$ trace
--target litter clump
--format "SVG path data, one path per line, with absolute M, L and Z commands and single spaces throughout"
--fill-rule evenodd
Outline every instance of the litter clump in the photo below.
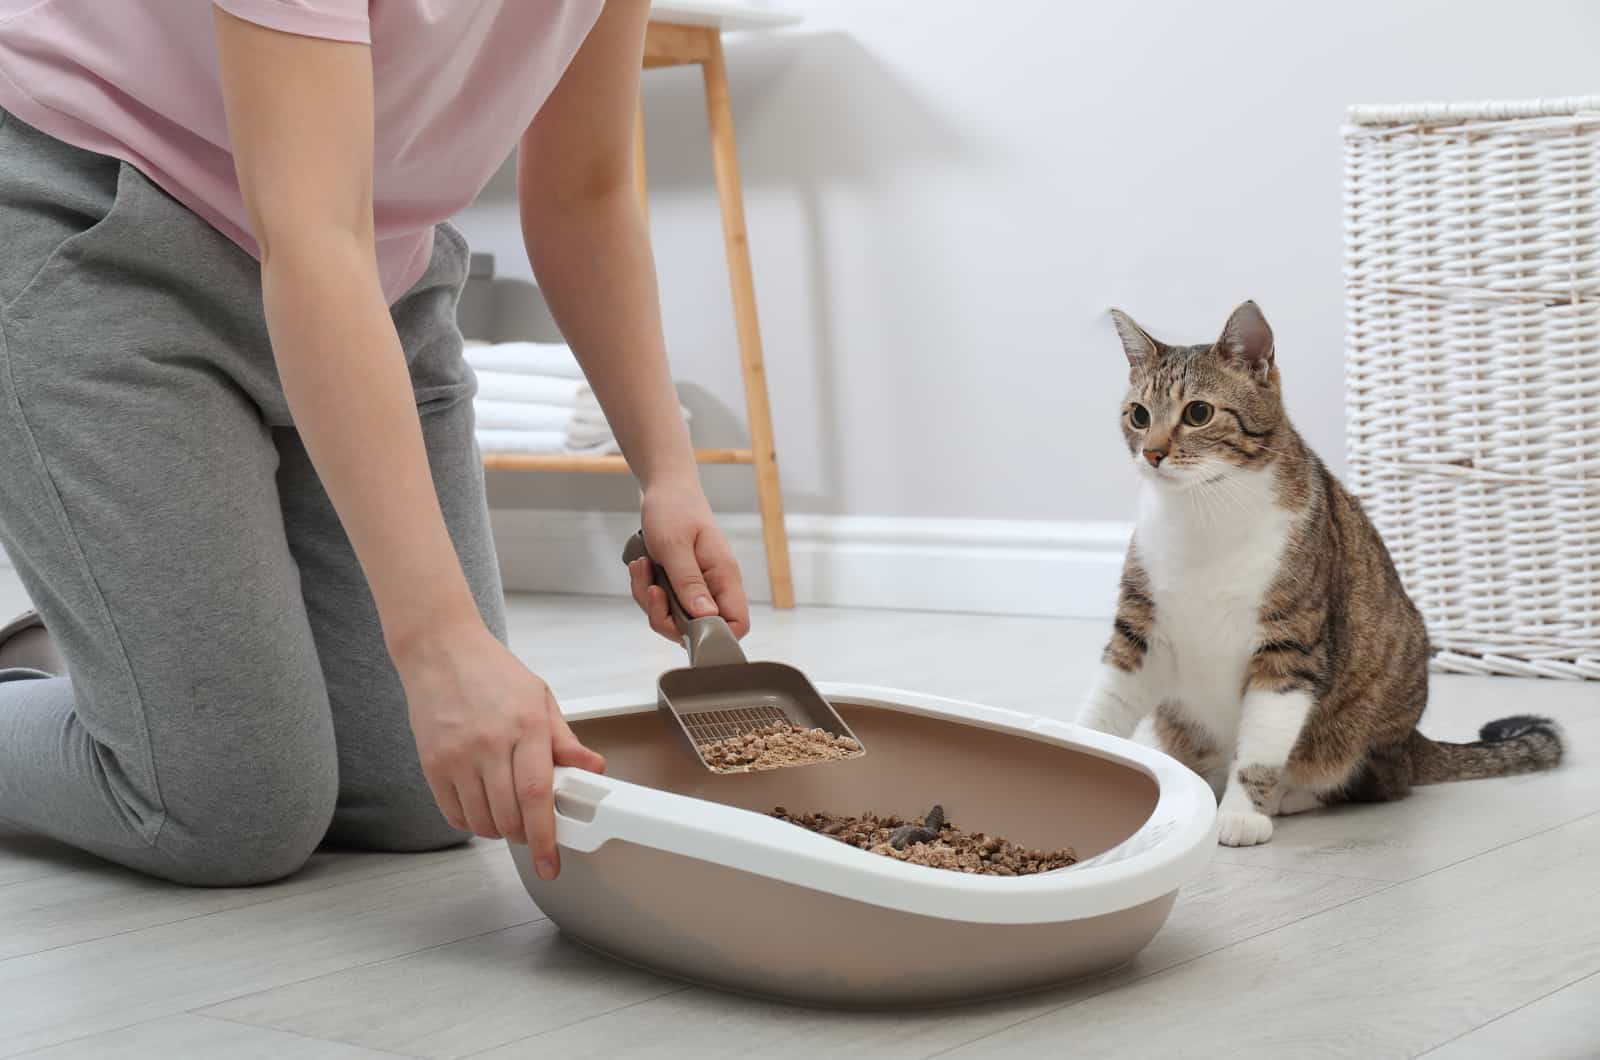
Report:
M 781 806 L 772 811 L 772 816 L 866 851 L 915 864 L 973 874 L 1004 876 L 1032 875 L 1070 866 L 1078 861 L 1072 849 L 1064 848 L 1048 852 L 1022 847 L 1003 837 L 962 830 L 946 820 L 943 807 L 936 805 L 921 822 L 870 813 L 854 816 L 827 814 L 791 814 Z
M 946 822 L 943 806 L 936 804 L 926 816 L 921 824 L 908 824 L 894 829 L 891 833 L 889 843 L 896 850 L 904 850 L 908 844 L 932 842 L 938 840 Z
M 702 744 L 698 748 L 707 765 L 717 773 L 734 773 L 766 770 L 813 763 L 848 759 L 864 753 L 859 741 L 818 728 L 809 729 L 787 722 L 775 722 L 749 732 Z

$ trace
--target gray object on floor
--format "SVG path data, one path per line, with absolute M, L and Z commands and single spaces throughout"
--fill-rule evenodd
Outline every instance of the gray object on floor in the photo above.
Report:
M 259 883 L 297 870 L 320 841 L 385 850 L 432 849 L 466 839 L 440 816 L 418 764 L 402 687 L 388 657 L 366 580 L 289 415 L 264 322 L 258 263 L 128 164 L 61 144 L 0 112 L 0 541 L 64 657 L 70 678 L 14 668 L 0 685 L 0 817 L 144 872 L 191 884 Z M 469 582 L 491 630 L 503 633 L 503 605 L 473 430 L 473 378 L 462 358 L 454 304 L 468 271 L 466 244 L 452 228 L 440 226 L 427 273 L 391 310 L 408 363 L 438 496 Z

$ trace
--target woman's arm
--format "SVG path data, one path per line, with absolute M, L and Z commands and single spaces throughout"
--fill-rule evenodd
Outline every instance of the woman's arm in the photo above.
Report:
M 381 290 L 374 247 L 372 190 L 373 106 L 370 55 L 366 46 L 289 35 L 256 26 L 216 11 L 227 114 L 238 177 L 260 251 L 264 302 L 277 365 L 298 428 L 363 563 L 392 648 L 399 651 L 434 628 L 476 622 L 478 613 L 450 542 L 431 480 L 404 356 Z
M 382 292 L 376 260 L 372 198 L 373 104 L 371 56 L 366 46 L 284 34 L 217 11 L 215 18 L 229 131 L 240 184 L 260 250 L 265 311 L 276 362 L 293 418 L 361 562 L 376 601 L 388 646 L 402 678 L 424 769 L 441 810 L 452 823 L 483 834 L 530 839 L 537 859 L 555 864 L 554 826 L 549 792 L 553 743 L 557 762 L 594 767 L 599 759 L 572 739 L 547 688 L 492 637 L 480 618 L 446 528 L 431 477 L 404 355 Z
M 643 490 L 642 519 L 647 539 L 692 616 L 722 614 L 740 635 L 748 628 L 748 608 L 737 564 L 707 505 L 665 356 L 654 262 L 634 183 L 634 131 L 648 0 L 610 0 L 571 65 L 522 139 L 518 178 L 524 240 L 540 289 L 579 360 Z M 658 631 L 676 640 L 662 590 L 649 584 L 648 561 L 640 560 L 632 572 L 634 593 Z

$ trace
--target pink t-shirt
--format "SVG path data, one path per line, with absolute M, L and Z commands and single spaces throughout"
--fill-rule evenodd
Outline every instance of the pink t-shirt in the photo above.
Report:
M 431 254 L 433 226 L 469 204 L 512 149 L 560 78 L 600 13 L 601 0 L 218 0 L 215 5 L 243 19 L 284 32 L 371 45 L 375 93 L 374 201 L 378 258 L 385 295 L 394 302 L 421 276 Z M 211 4 L 203 0 L 0 0 L 0 108 L 59 140 L 130 163 L 253 255 L 258 254 L 234 170 L 221 93 Z

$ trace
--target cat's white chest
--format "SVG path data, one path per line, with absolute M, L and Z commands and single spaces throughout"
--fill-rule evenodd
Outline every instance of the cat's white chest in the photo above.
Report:
M 1147 665 L 1153 666 L 1162 699 L 1173 700 L 1220 739 L 1231 741 L 1235 735 L 1248 661 L 1260 642 L 1259 610 L 1277 575 L 1294 516 L 1277 505 L 1269 475 L 1243 473 L 1232 480 L 1227 497 L 1212 497 L 1208 505 L 1200 497 L 1145 487 L 1134 537 L 1139 557 L 1148 577 L 1155 606 Z

